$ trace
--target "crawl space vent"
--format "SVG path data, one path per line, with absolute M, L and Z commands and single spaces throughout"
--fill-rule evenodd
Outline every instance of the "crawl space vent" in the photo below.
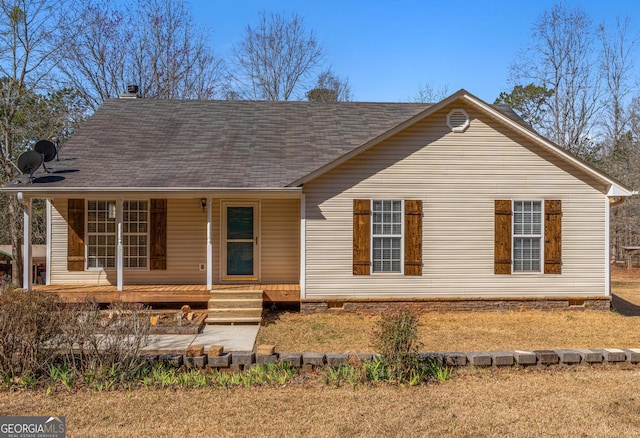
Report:
M 469 116 L 465 110 L 458 108 L 452 110 L 447 114 L 446 121 L 448 127 L 454 132 L 464 132 L 468 128 L 470 123 Z

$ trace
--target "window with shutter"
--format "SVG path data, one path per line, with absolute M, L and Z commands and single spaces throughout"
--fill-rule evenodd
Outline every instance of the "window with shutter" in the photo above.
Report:
M 353 249 L 353 275 L 369 275 L 373 273 L 402 273 L 417 276 L 422 275 L 422 200 L 354 200 Z
M 535 201 L 527 200 L 495 200 L 495 227 L 494 274 L 507 274 L 523 272 L 551 274 L 560 274 L 562 265 L 562 202 L 558 200 Z

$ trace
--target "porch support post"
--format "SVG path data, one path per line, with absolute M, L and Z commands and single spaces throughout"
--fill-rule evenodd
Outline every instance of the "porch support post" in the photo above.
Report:
M 123 291 L 123 199 L 118 197 L 116 206 L 117 228 L 116 226 L 117 234 L 116 268 L 117 276 L 117 291 L 119 292 Z
M 212 199 L 207 197 L 207 232 L 206 255 L 206 284 L 207 290 L 212 290 L 213 282 L 213 276 L 212 267 L 213 255 L 212 232 Z
M 300 298 L 302 299 L 306 297 L 306 205 L 305 194 L 302 192 L 300 202 L 300 271 L 299 275 L 300 291 Z
M 24 222 L 23 235 L 23 289 L 27 291 L 32 291 L 32 252 L 31 239 L 32 235 L 31 212 L 32 202 L 31 198 L 28 197 L 22 200 L 23 208 L 23 218 Z
M 46 238 L 46 265 L 45 284 L 51 284 L 51 261 L 52 227 L 52 203 L 50 199 L 46 199 Z

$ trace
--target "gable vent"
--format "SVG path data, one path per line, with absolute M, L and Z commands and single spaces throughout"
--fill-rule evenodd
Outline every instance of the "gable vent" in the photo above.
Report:
M 454 132 L 464 132 L 468 128 L 470 123 L 469 116 L 465 110 L 460 108 L 454 108 L 447 114 L 446 119 L 447 126 Z

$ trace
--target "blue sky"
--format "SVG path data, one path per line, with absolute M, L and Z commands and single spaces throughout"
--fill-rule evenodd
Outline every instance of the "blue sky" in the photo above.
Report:
M 258 12 L 298 13 L 324 46 L 327 53 L 326 61 L 338 75 L 348 77 L 356 100 L 363 101 L 406 101 L 417 95 L 418 89 L 427 82 L 437 89 L 447 86 L 450 93 L 464 88 L 486 101 L 493 102 L 500 92 L 508 89 L 509 67 L 519 51 L 529 43 L 534 20 L 556 3 L 551 0 L 420 1 L 414 0 L 363 1 L 359 0 L 274 1 L 242 0 L 189 0 L 195 20 L 210 29 L 214 50 L 220 57 L 227 58 L 233 45 L 240 40 L 247 25 L 257 23 Z M 617 17 L 630 17 L 635 30 L 640 31 L 640 0 L 587 0 L 579 2 L 566 1 L 567 6 L 580 5 L 594 21 L 613 25 Z

